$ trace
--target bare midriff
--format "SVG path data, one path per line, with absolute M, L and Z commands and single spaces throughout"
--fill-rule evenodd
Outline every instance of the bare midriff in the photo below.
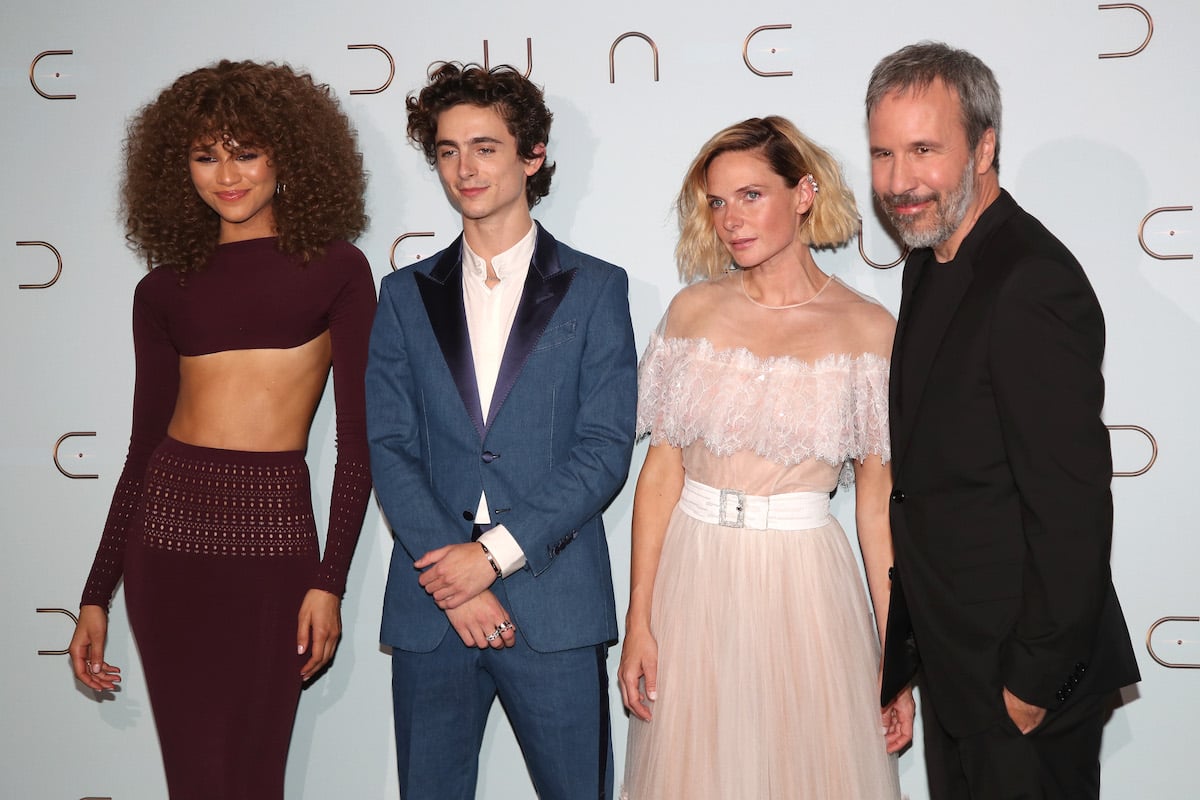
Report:
M 305 450 L 313 416 L 325 386 L 332 358 L 330 333 L 326 331 L 302 345 L 285 349 L 250 349 L 225 351 L 197 356 L 180 356 L 180 389 L 167 435 L 181 442 L 205 447 L 256 452 Z

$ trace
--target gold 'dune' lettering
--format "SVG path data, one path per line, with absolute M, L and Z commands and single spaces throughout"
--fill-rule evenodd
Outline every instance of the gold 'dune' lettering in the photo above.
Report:
M 1130 57 L 1138 54 L 1144 50 L 1150 41 L 1154 30 L 1153 19 L 1146 9 L 1139 5 L 1130 3 L 1116 3 L 1114 4 L 1102 4 L 1098 6 L 1098 10 L 1108 10 L 1123 9 L 1136 11 L 1143 16 L 1147 25 L 1147 30 L 1145 38 L 1139 46 L 1132 50 L 1119 52 L 1099 53 L 1098 58 L 1102 59 L 1121 58 Z
M 69 610 L 61 608 L 37 608 L 36 612 L 40 614 L 49 613 L 61 614 L 69 617 L 72 621 L 73 626 L 78 623 L 78 617 Z M 40 649 L 37 651 L 38 655 L 66 655 L 69 651 L 68 647 L 57 650 L 46 650 Z
M 356 44 L 347 46 L 347 50 L 364 50 L 368 49 L 375 50 L 382 53 L 387 59 L 389 66 L 389 73 L 387 78 L 381 85 L 376 88 L 370 89 L 351 89 L 348 94 L 353 95 L 377 94 L 386 90 L 390 85 L 394 77 L 396 68 L 394 59 L 388 50 L 381 46 L 376 44 Z
M 1144 466 L 1137 470 L 1131 471 L 1116 471 L 1112 472 L 1113 477 L 1136 477 L 1144 474 L 1149 471 L 1156 461 L 1158 453 L 1158 446 L 1155 437 L 1146 429 L 1137 425 L 1107 425 L 1108 431 L 1134 431 L 1143 435 L 1150 442 L 1151 452 L 1149 459 Z
M 863 241 L 863 227 L 861 217 L 859 223 L 859 229 L 857 237 L 858 241 L 858 251 L 862 260 L 870 266 L 876 269 L 890 269 L 902 263 L 908 255 L 909 251 L 907 247 L 903 248 L 898 258 L 889 263 L 881 263 L 873 261 L 865 252 Z
M 1174 669 L 1200 669 L 1200 663 L 1192 662 L 1177 662 L 1169 661 L 1161 657 L 1156 653 L 1152 640 L 1153 635 L 1158 628 L 1165 623 L 1174 622 L 1200 623 L 1200 617 L 1194 616 L 1165 616 L 1155 621 L 1149 628 L 1146 635 L 1146 646 L 1149 654 L 1156 662 L 1164 667 Z M 1175 645 L 1182 646 L 1190 641 L 1182 638 L 1175 638 Z
M 1166 212 L 1186 212 L 1194 210 L 1192 205 L 1186 206 L 1165 206 L 1154 209 L 1147 214 L 1141 221 L 1138 228 L 1138 241 L 1143 250 L 1152 257 L 1161 260 L 1188 260 L 1193 258 L 1193 254 L 1160 254 L 1150 248 L 1145 241 L 1145 229 L 1148 222 L 1155 215 Z M 1175 230 L 1169 230 L 1167 235 L 1174 236 Z
M 435 236 L 435 232 L 429 231 L 424 232 L 406 232 L 397 237 L 391 246 L 389 253 L 389 261 L 394 272 L 398 269 L 395 259 L 395 252 L 399 244 L 405 239 L 415 237 L 430 237 Z
M 18 289 L 44 289 L 54 285 L 62 274 L 63 264 L 62 256 L 54 246 L 44 241 L 34 241 L 19 241 L 15 242 L 16 246 L 39 246 L 49 249 L 55 256 L 57 260 L 57 269 L 54 275 L 49 281 L 42 283 L 19 284 Z
M 30 65 L 29 72 L 29 78 L 31 85 L 36 92 L 42 97 L 49 100 L 72 100 L 76 99 L 76 94 L 53 94 L 43 91 L 38 84 L 35 73 L 36 68 L 39 62 L 44 58 L 50 56 L 60 56 L 73 55 L 74 50 L 48 50 L 40 53 L 34 58 Z M 61 73 L 55 72 L 54 77 L 60 77 Z
M 527 37 L 526 41 L 527 57 L 527 67 L 523 74 L 524 78 L 529 78 L 532 70 L 533 63 L 531 38 Z M 484 56 L 483 63 L 485 70 L 490 68 L 489 40 L 485 39 L 483 43 Z
M 760 77 L 786 77 L 794 75 L 791 70 L 783 71 L 764 71 L 757 68 L 751 63 L 749 52 L 750 42 L 755 36 L 764 31 L 773 30 L 785 30 L 793 28 L 791 24 L 777 24 L 773 25 L 763 25 L 756 28 L 747 35 L 744 41 L 742 51 L 743 61 L 749 70 Z M 771 53 L 775 53 L 776 48 L 771 48 Z
M 618 36 L 613 42 L 610 48 L 608 60 L 610 84 L 615 83 L 615 51 L 618 45 L 624 40 L 631 37 L 639 38 L 648 43 L 652 50 L 653 68 L 653 78 L 654 82 L 659 82 L 659 50 L 653 39 L 644 33 L 636 31 L 629 31 Z
M 74 431 L 63 434 L 56 441 L 53 450 L 53 460 L 56 467 L 60 473 L 69 478 L 76 479 L 95 479 L 99 477 L 98 474 L 79 474 L 70 472 L 64 468 L 59 458 L 59 450 L 64 441 L 73 437 L 92 437 L 96 436 L 96 432 L 84 432 Z M 82 458 L 84 454 L 80 453 L 77 457 Z

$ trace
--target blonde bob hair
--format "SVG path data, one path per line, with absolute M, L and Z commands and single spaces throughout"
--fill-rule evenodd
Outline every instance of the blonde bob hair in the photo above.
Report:
M 744 120 L 717 133 L 702 147 L 689 168 L 677 199 L 680 234 L 675 253 L 680 277 L 687 283 L 718 276 L 730 269 L 731 257 L 716 233 L 707 197 L 707 169 L 716 157 L 727 152 L 759 151 L 772 170 L 783 179 L 789 188 L 794 188 L 804 176 L 811 174 L 819 189 L 799 233 L 800 242 L 813 247 L 835 247 L 845 244 L 858 232 L 860 223 L 854 196 L 845 183 L 838 164 L 829 153 L 804 135 L 787 119 L 777 116 Z

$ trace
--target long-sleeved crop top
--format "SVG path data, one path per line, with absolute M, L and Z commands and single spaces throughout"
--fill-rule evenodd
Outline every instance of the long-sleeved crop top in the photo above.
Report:
M 336 415 L 337 454 L 324 555 L 311 586 L 340 595 L 344 592 L 349 565 L 363 521 L 371 487 L 365 425 L 364 373 L 375 304 L 374 280 L 367 260 L 355 246 L 343 241 L 330 242 L 323 255 L 307 263 L 279 251 L 274 237 L 219 245 L 203 270 L 183 275 L 168 267 L 157 267 L 139 282 L 133 298 L 133 329 L 136 369 L 131 436 L 126 462 L 116 488 L 104 530 L 80 603 L 107 607 L 122 572 L 127 532 L 140 498 L 150 456 L 166 436 L 179 392 L 179 358 L 239 349 L 292 348 L 330 331 Z

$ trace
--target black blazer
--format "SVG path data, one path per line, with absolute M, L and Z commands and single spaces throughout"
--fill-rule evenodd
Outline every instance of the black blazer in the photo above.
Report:
M 892 365 L 891 429 L 894 485 L 891 507 L 895 560 L 881 701 L 887 702 L 923 666 L 922 691 L 930 695 L 949 734 L 962 737 L 986 728 L 1005 712 L 1000 690 L 1006 686 L 1021 699 L 1054 711 L 1075 694 L 1109 691 L 1140 679 L 1126 624 L 1111 582 L 1109 559 L 1112 525 L 1111 456 L 1108 432 L 1102 421 L 1104 325 L 1101 309 L 1082 268 L 1066 247 L 1002 191 L 964 240 L 951 267 L 971 273 L 955 300 L 920 312 L 943 336 L 934 352 L 916 352 L 904 347 L 913 295 L 934 255 L 927 249 L 915 250 L 906 263 Z M 897 408 L 900 379 L 913 388 L 907 408 Z

